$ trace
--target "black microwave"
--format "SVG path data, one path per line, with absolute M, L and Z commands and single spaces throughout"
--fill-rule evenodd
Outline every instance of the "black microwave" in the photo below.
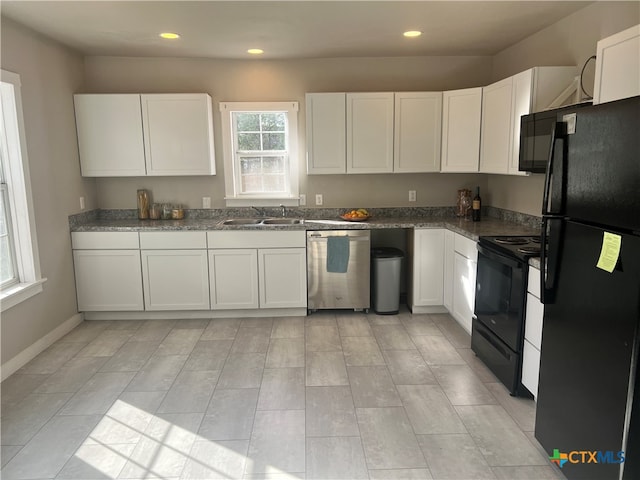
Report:
M 588 102 L 578 104 L 521 116 L 520 144 L 519 159 L 519 170 L 534 173 L 545 173 L 550 152 L 552 134 L 556 121 L 562 121 L 562 116 L 569 111 L 592 104 Z

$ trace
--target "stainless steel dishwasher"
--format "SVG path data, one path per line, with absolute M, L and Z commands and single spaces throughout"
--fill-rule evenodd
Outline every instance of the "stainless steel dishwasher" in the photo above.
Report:
M 370 232 L 366 230 L 322 230 L 318 231 L 307 231 L 307 264 L 308 286 L 308 311 L 312 312 L 319 309 L 351 309 L 368 311 L 370 304 Z M 328 251 L 330 241 L 329 237 L 348 237 L 348 253 L 341 255 L 347 271 L 341 272 L 332 271 L 328 264 L 332 253 Z

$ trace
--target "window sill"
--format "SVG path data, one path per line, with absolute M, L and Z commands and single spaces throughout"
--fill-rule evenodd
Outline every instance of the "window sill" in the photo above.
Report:
M 42 285 L 47 281 L 46 277 L 33 282 L 25 283 L 21 283 L 10 287 L 0 293 L 0 311 L 3 312 L 41 292 L 43 289 Z
M 226 207 L 249 207 L 253 206 L 258 207 L 277 207 L 281 205 L 288 207 L 294 207 L 299 206 L 299 197 L 273 198 L 257 197 L 251 198 L 225 197 Z

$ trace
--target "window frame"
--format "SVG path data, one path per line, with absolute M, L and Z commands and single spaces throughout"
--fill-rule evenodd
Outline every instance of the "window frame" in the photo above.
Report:
M 299 168 L 298 135 L 298 102 L 221 102 L 219 107 L 222 119 L 221 124 L 224 161 L 225 199 L 227 206 L 299 206 Z M 287 193 L 261 193 L 253 194 L 240 192 L 240 155 L 236 156 L 236 131 L 233 120 L 233 113 L 244 113 L 282 112 L 286 114 L 287 129 L 285 136 L 289 184 Z
M 1 100 L 0 115 L 5 135 L 1 140 L 3 151 L 2 160 L 7 189 L 7 194 L 15 253 L 18 281 L 0 289 L 0 311 L 3 312 L 37 294 L 43 290 L 42 284 L 46 281 L 41 275 L 34 214 L 22 104 L 21 83 L 19 74 L 0 69 L 0 94 Z

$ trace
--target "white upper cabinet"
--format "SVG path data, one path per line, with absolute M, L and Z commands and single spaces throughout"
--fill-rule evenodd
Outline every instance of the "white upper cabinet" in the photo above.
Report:
M 480 171 L 484 173 L 509 174 L 526 174 L 518 170 L 519 143 L 521 116 L 548 108 L 575 78 L 576 67 L 535 67 L 483 88 L 480 154 Z
M 347 138 L 347 173 L 389 173 L 393 171 L 394 105 L 394 94 L 390 91 L 380 93 L 350 93 L 346 94 L 347 110 L 346 114 L 347 124 L 346 132 Z
M 403 92 L 395 94 L 394 164 L 393 171 L 409 173 L 414 172 L 440 172 L 441 129 L 442 121 L 442 92 Z
M 344 174 L 408 172 L 440 172 L 441 125 L 442 119 L 442 92 L 375 92 L 371 93 L 310 93 L 306 95 L 307 174 Z
M 346 173 L 346 93 L 308 93 L 306 97 L 306 112 L 307 174 L 341 174 Z
M 482 87 L 443 92 L 442 108 L 442 137 L 441 172 L 477 172 L 479 168 L 480 136 L 482 104 Z
M 87 177 L 165 175 L 215 175 L 211 97 L 206 94 L 157 94 L 151 95 L 129 94 L 75 94 L 74 99 L 79 150 L 82 175 Z
M 81 166 L 81 174 L 86 177 L 131 176 L 144 176 L 146 172 L 140 95 L 136 94 L 75 94 L 74 98 L 78 143 Z
M 141 98 L 146 157 L 147 175 L 162 176 L 185 175 L 215 175 L 214 147 L 212 124 L 212 110 L 211 97 L 206 94 L 142 94 Z
M 640 24 L 601 40 L 597 44 L 595 76 L 593 103 L 597 104 L 640 95 Z

